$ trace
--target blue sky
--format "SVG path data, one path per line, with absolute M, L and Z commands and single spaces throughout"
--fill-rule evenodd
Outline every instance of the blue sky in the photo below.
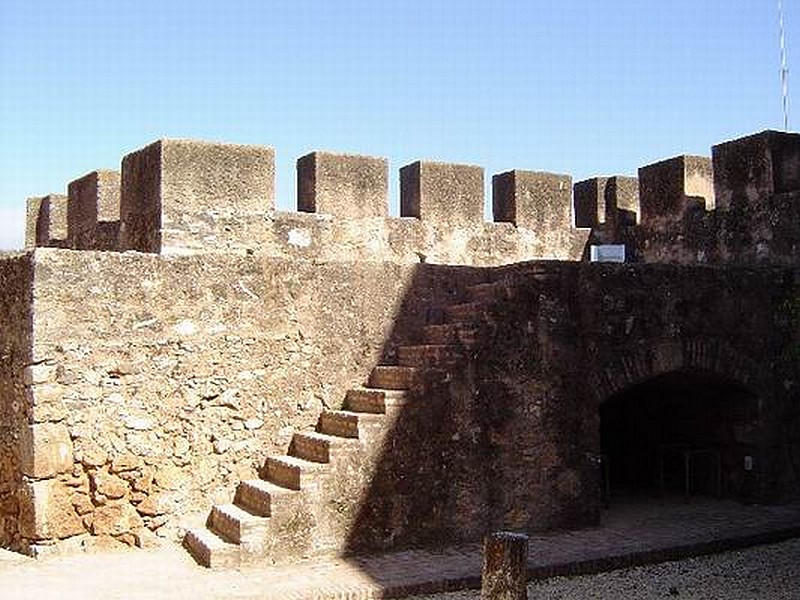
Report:
M 398 167 L 421 158 L 483 165 L 488 175 L 513 168 L 571 173 L 576 180 L 603 174 L 634 174 L 639 166 L 681 153 L 708 154 L 711 144 L 759 130 L 781 127 L 777 2 L 734 0 L 674 0 L 662 2 L 624 0 L 496 1 L 225 0 L 134 0 L 1 0 L 0 5 L 0 249 L 21 245 L 24 197 L 64 191 L 69 181 L 96 168 L 119 168 L 121 156 L 160 137 L 188 137 L 273 146 L 276 150 L 278 208 L 294 208 L 294 161 L 315 148 L 389 157 L 394 191 Z M 800 1 L 784 0 L 790 59 L 800 60 Z M 790 98 L 800 112 L 796 90 L 800 73 L 790 72 Z

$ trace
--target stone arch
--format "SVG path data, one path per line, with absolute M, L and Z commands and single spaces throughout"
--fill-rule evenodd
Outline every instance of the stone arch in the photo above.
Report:
M 754 491 L 750 476 L 740 473 L 741 454 L 759 453 L 761 435 L 747 439 L 725 434 L 736 429 L 742 410 L 759 431 L 763 426 L 763 411 L 769 367 L 738 351 L 719 337 L 663 341 L 634 348 L 595 370 L 591 383 L 599 430 L 598 448 L 629 473 L 636 473 L 629 465 L 639 462 L 639 473 L 654 474 L 653 462 L 660 462 L 663 474 L 664 463 L 657 459 L 665 447 L 689 443 L 693 449 L 700 447 L 715 448 L 718 463 L 719 493 L 731 497 L 750 497 Z M 626 475 L 627 481 L 636 480 L 651 490 L 654 483 L 635 475 Z M 686 397 L 684 384 L 698 391 Z M 751 449 L 746 452 L 739 452 L 744 445 Z M 691 404 L 685 404 L 687 398 L 693 399 Z M 703 400 L 695 405 L 694 398 Z M 604 436 L 614 431 L 609 439 Z
M 723 339 L 706 337 L 677 340 L 662 340 L 649 344 L 643 344 L 600 365 L 595 362 L 588 380 L 590 391 L 598 405 L 619 392 L 661 375 L 684 370 L 696 370 L 709 372 L 728 379 L 754 391 L 764 389 L 769 379 L 768 367 L 737 350 Z

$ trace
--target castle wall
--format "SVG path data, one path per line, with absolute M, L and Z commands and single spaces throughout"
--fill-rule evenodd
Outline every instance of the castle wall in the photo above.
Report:
M 30 364 L 31 320 L 32 264 L 28 255 L 2 254 L 0 258 L 0 351 L 2 357 L 0 364 L 0 546 L 15 549 L 21 548 L 20 527 L 20 496 L 23 486 L 21 443 L 23 429 L 27 426 L 25 370 Z
M 74 449 L 67 467 L 52 475 L 61 487 L 73 490 L 72 503 L 85 528 L 96 535 L 142 534 L 142 527 L 168 537 L 175 535 L 180 518 L 207 509 L 211 500 L 229 497 L 239 479 L 254 476 L 265 454 L 285 452 L 294 430 L 312 429 L 323 407 L 340 407 L 347 388 L 362 382 L 382 356 L 391 354 L 394 343 L 418 329 L 414 320 L 427 317 L 412 306 L 428 303 L 427 295 L 448 295 L 447 287 L 420 284 L 417 267 L 382 263 L 321 263 L 235 256 L 169 257 L 128 254 L 36 250 L 33 360 L 53 366 L 47 392 L 58 394 L 68 415 L 63 421 Z M 396 320 L 402 304 L 406 320 Z M 421 291 L 406 294 L 412 284 Z
M 629 262 L 686 264 L 772 264 L 795 265 L 800 261 L 800 149 L 800 134 L 766 131 L 761 133 L 716 145 L 712 149 L 712 157 L 680 156 L 639 168 L 638 225 L 634 218 L 621 222 L 601 217 L 610 208 L 633 207 L 625 198 L 630 194 L 607 193 L 612 190 L 603 177 L 576 183 L 575 197 L 579 225 L 593 228 L 590 243 L 625 244 Z

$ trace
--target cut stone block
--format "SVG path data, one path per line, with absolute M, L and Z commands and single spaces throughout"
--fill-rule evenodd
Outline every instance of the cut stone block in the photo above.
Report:
M 36 423 L 22 428 L 20 443 L 20 458 L 22 474 L 35 479 L 42 479 L 55 476 L 56 474 L 69 471 L 73 465 L 73 448 L 67 427 L 59 423 Z
M 572 228 L 572 181 L 571 176 L 551 173 L 513 170 L 493 176 L 492 183 L 493 192 L 492 197 L 493 217 L 495 222 L 510 222 L 520 227 L 537 231 Z
M 67 195 L 51 194 L 38 199 L 33 199 L 28 210 L 35 212 L 36 200 L 39 200 L 39 208 L 35 228 L 35 246 L 40 247 L 52 246 L 57 247 L 63 247 L 67 245 L 68 235 L 67 207 L 68 203 Z M 26 226 L 26 247 L 27 243 L 28 230 L 32 228 L 30 221 Z M 31 211 L 27 215 L 31 217 Z
M 582 228 L 590 228 L 605 222 L 606 216 L 606 201 L 605 192 L 608 178 L 598 177 L 576 182 L 573 189 L 574 199 L 575 225 Z
M 274 151 L 268 147 L 185 140 L 165 139 L 156 142 L 124 157 L 122 165 L 121 216 L 121 242 L 124 249 L 156 253 L 161 251 L 163 232 L 168 229 L 179 229 L 183 215 L 200 215 L 259 214 L 274 209 Z
M 297 162 L 297 211 L 330 214 L 338 217 L 356 219 L 370 217 L 385 217 L 388 213 L 388 161 L 383 158 L 322 152 L 314 152 L 300 158 Z
M 38 227 L 41 209 L 44 197 L 31 197 L 26 199 L 26 217 L 25 240 L 25 249 L 31 249 L 37 247 L 38 235 Z
M 400 169 L 401 197 L 401 217 L 415 217 L 445 229 L 470 228 L 483 224 L 484 186 L 484 172 L 482 167 L 466 165 L 421 161 L 417 161 Z
M 61 539 L 85 532 L 81 519 L 74 510 L 70 499 L 75 491 L 54 479 L 25 482 L 20 491 L 20 535 L 30 540 L 42 540 Z
M 631 177 L 614 176 L 593 178 L 575 183 L 573 190 L 575 218 L 575 227 L 594 227 L 600 224 L 607 224 L 612 227 L 636 223 L 639 210 L 638 187 L 638 179 Z
M 68 188 L 69 205 L 68 210 L 69 246 L 75 249 L 106 249 L 99 242 L 99 229 L 105 224 L 117 222 L 120 218 L 120 172 L 107 170 L 97 170 L 69 183 Z
M 639 192 L 641 212 L 641 223 L 651 224 L 665 218 L 678 219 L 682 218 L 688 208 L 699 205 L 710 211 L 715 205 L 711 161 L 708 157 L 682 155 L 639 168 Z
M 773 194 L 791 192 L 800 190 L 800 134 L 767 130 L 757 134 L 719 144 L 712 148 L 714 172 L 714 187 L 717 198 L 717 205 L 721 207 L 730 207 L 735 198 L 752 202 Z
M 605 216 L 606 222 L 613 227 L 624 225 L 633 225 L 637 223 L 640 210 L 639 199 L 639 183 L 637 177 L 615 176 L 608 179 L 605 190 Z

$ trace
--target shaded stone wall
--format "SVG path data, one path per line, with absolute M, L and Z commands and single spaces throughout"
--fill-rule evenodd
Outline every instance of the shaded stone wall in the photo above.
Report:
M 30 255 L 1 254 L 0 259 L 0 287 L 3 291 L 0 300 L 0 546 L 15 549 L 21 549 L 19 496 L 23 488 L 22 457 L 20 451 L 21 439 L 28 420 L 25 382 L 24 378 L 25 368 L 30 364 L 32 269 Z
M 761 133 L 716 145 L 712 149 L 712 157 L 680 156 L 639 168 L 637 201 L 632 204 L 630 191 L 611 184 L 625 178 L 600 178 L 579 182 L 574 188 L 578 225 L 593 228 L 589 244 L 625 244 L 629 262 L 687 264 L 772 264 L 797 265 L 800 258 L 800 134 L 766 131 Z M 621 220 L 610 217 L 621 212 L 632 217 Z

